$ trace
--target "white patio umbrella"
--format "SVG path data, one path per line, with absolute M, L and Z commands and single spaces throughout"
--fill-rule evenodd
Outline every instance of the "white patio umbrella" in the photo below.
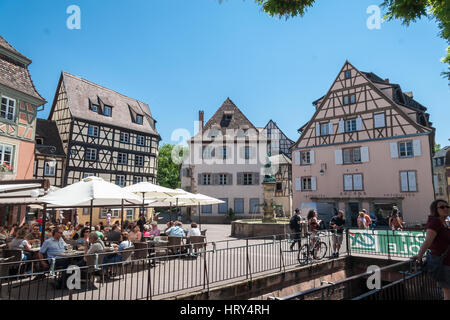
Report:
M 170 215 L 172 211 L 172 203 L 176 203 L 176 199 L 172 197 L 184 193 L 179 191 L 165 187 L 153 184 L 149 182 L 141 182 L 136 184 L 123 188 L 123 190 L 141 195 L 142 195 L 142 205 L 144 209 L 145 204 L 145 200 L 155 201 L 160 202 L 160 205 L 153 204 L 156 208 L 158 206 L 165 207 L 162 203 L 167 202 L 170 209 Z M 170 199 L 166 202 L 165 199 Z M 173 198 L 173 202 L 171 201 Z
M 176 191 L 181 192 L 179 193 L 183 192 L 185 193 L 175 196 L 177 200 L 185 204 L 183 205 L 186 206 L 198 206 L 199 217 L 199 221 L 200 231 L 201 229 L 201 206 L 204 205 L 209 205 L 225 203 L 224 201 L 205 195 L 201 194 L 196 194 L 190 193 L 181 189 L 176 189 Z
M 50 193 L 45 196 L 40 198 L 41 201 L 49 204 L 53 207 L 71 207 L 90 206 L 90 225 L 92 225 L 92 211 L 93 207 L 112 206 L 123 206 L 126 202 L 130 204 L 139 204 L 142 202 L 142 198 L 135 194 L 127 191 L 120 187 L 112 183 L 106 181 L 98 177 L 88 177 L 78 182 Z

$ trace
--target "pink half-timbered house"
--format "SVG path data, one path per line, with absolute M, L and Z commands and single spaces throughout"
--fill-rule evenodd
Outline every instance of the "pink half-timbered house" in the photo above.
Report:
M 434 197 L 431 160 L 434 141 L 434 129 L 425 108 L 415 100 L 411 92 L 403 92 L 399 85 L 390 83 L 388 79 L 382 79 L 373 73 L 361 72 L 347 61 L 325 96 L 314 102 L 316 110 L 310 121 L 300 129 L 301 135 L 297 142 L 291 147 L 293 163 L 293 205 L 303 209 L 303 215 L 309 208 L 315 208 L 325 221 L 329 220 L 336 210 L 345 209 L 348 226 L 356 226 L 356 215 L 361 209 L 365 209 L 382 223 L 390 213 L 394 205 L 398 206 L 407 224 L 414 224 L 426 221 L 430 204 Z

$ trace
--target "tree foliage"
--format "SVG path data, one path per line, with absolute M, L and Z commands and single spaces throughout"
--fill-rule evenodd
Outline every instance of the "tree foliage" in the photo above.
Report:
M 388 21 L 395 19 L 400 19 L 404 25 L 408 26 L 412 23 L 424 17 L 431 19 L 435 19 L 440 30 L 440 37 L 450 42 L 450 0 L 383 0 L 382 7 L 386 9 L 385 19 Z M 286 18 L 304 15 L 307 9 L 313 6 L 315 0 L 255 0 L 256 3 L 262 6 L 263 10 L 271 16 L 285 17 Z M 447 46 L 447 53 L 442 62 L 448 64 L 448 71 L 443 73 L 450 81 L 450 50 Z
M 162 186 L 170 188 L 179 188 L 181 184 L 180 179 L 180 165 L 175 163 L 172 159 L 172 151 L 175 146 L 170 144 L 166 144 L 159 148 L 158 163 L 157 183 Z

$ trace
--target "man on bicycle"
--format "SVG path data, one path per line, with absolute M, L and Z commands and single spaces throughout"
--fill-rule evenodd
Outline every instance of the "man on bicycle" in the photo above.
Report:
M 321 221 L 321 220 L 318 219 L 317 211 L 312 209 L 308 213 L 307 218 L 309 231 L 311 234 L 311 248 L 315 248 L 314 247 L 316 240 L 316 236 L 318 232 Z
M 333 252 L 332 257 L 335 258 L 339 257 L 339 251 L 343 241 L 343 232 L 345 224 L 345 219 L 343 219 L 344 212 L 341 210 L 339 210 L 336 216 L 333 217 L 330 222 L 330 225 L 332 229 L 331 232 L 332 232 Z

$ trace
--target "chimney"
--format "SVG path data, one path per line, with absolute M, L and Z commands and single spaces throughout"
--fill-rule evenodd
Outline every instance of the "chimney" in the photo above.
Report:
M 200 110 L 202 111 L 199 111 L 199 131 L 203 131 L 204 123 L 204 111 Z
M 390 82 L 389 78 L 388 77 L 386 80 L 385 78 L 385 81 L 388 85 Z

